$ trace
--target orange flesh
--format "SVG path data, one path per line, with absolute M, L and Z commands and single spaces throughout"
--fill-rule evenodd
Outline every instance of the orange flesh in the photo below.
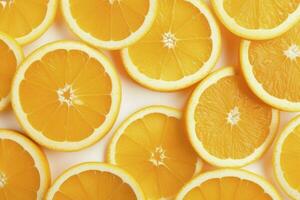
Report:
M 82 172 L 80 174 L 74 175 L 69 178 L 61 185 L 59 189 L 55 194 L 53 200 L 67 200 L 74 199 L 98 200 L 102 199 L 117 200 L 133 200 L 137 199 L 136 195 L 129 185 L 125 183 L 117 176 L 108 172 L 104 172 L 93 170 Z
M 285 0 L 281 1 L 267 0 L 223 0 L 223 4 L 224 8 L 228 15 L 234 19 L 240 26 L 250 29 L 268 29 L 275 28 L 286 20 L 289 16 L 291 14 L 299 7 L 300 0 Z
M 27 1 L 21 0 L 2 0 L 0 3 L 0 30 L 10 35 L 15 38 L 24 36 L 30 33 L 42 23 L 45 17 L 47 10 L 49 0 L 31 0 Z
M 20 85 L 19 93 L 22 107 L 31 125 L 47 137 L 56 141 L 79 141 L 88 137 L 103 123 L 111 107 L 111 95 L 112 85 L 110 77 L 104 70 L 102 64 L 82 51 L 74 50 L 57 50 L 46 54 L 41 60 L 34 62 L 26 71 L 25 76 Z
M 205 149 L 212 155 L 221 159 L 241 159 L 250 155 L 262 144 L 263 144 L 268 136 L 272 117 L 272 109 L 263 103 L 252 94 L 241 77 L 236 75 L 220 79 L 216 84 L 212 85 L 203 92 L 199 100 L 194 116 L 196 123 L 196 132 L 199 139 L 202 143 Z M 228 116 L 232 111 L 237 112 L 235 117 L 238 117 L 236 123 L 231 123 L 228 120 Z M 234 111 L 234 108 L 239 109 Z
M 226 200 L 231 200 L 235 199 L 240 200 L 252 200 L 256 199 L 263 200 L 272 200 L 272 198 L 267 194 L 264 191 L 260 186 L 253 182 L 234 177 L 225 177 L 216 179 L 218 178 L 208 180 L 203 183 L 197 187 L 193 188 L 192 190 L 188 192 L 184 198 L 184 200 L 221 200 L 219 199 Z
M 145 17 L 148 13 L 149 7 L 149 0 L 100 0 L 84 0 L 86 1 L 78 0 L 69 0 L 70 4 L 71 13 L 76 22 L 81 29 L 95 37 L 101 40 L 106 41 L 117 41 L 125 39 L 138 30 L 143 23 L 144 23 Z
M 11 140 L 7 139 L 0 139 L 0 199 L 28 200 L 37 199 L 37 192 L 40 186 L 40 176 L 33 159 L 29 153 L 21 146 L 15 142 Z
M 119 139 L 116 145 L 116 163 L 133 175 L 144 191 L 147 198 L 150 199 L 159 199 L 163 197 L 171 197 L 175 195 L 183 185 L 186 182 L 193 176 L 196 168 L 197 157 L 191 147 L 178 119 L 158 113 L 153 113 L 147 115 L 142 118 L 135 121 L 127 127 Z
M 253 71 L 254 75 L 257 80 L 267 92 L 271 95 L 281 99 L 286 99 L 292 102 L 300 102 L 300 93 L 298 92 L 300 88 L 300 81 L 299 83 L 300 75 L 299 65 L 300 61 L 300 39 L 299 35 L 300 31 L 300 23 L 299 23 L 286 33 L 278 38 L 266 41 L 251 41 L 249 49 L 249 59 L 250 63 L 253 67 Z
M 197 72 L 210 57 L 212 50 L 212 46 L 211 31 L 207 19 L 197 8 L 187 1 L 179 0 L 160 0 L 159 5 L 158 15 L 156 20 L 150 31 L 139 41 L 134 45 L 128 48 L 130 58 L 141 73 L 152 79 L 160 79 L 166 81 L 173 81 L 181 79 Z M 172 40 L 173 36 L 177 39 Z M 171 45 L 169 47 L 165 45 Z
M 300 145 L 299 147 L 300 139 L 300 125 L 293 130 L 293 132 L 288 135 L 283 144 L 281 153 L 280 158 L 280 165 L 282 169 L 284 176 L 284 177 L 290 186 L 296 190 L 300 192 L 300 175 L 299 171 L 300 161 Z
M 0 40 L 0 101 L 4 98 L 8 96 L 10 92 L 12 79 L 16 70 L 17 66 L 17 63 L 16 58 L 13 52 L 7 45 L 7 44 Z

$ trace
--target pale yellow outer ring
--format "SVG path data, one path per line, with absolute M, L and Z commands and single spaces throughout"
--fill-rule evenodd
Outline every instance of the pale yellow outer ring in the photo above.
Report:
M 160 0 L 149 0 L 149 10 L 147 15 L 142 25 L 134 32 L 128 37 L 122 40 L 116 41 L 105 41 L 100 39 L 93 36 L 89 33 L 80 28 L 76 21 L 73 17 L 70 8 L 70 0 L 61 0 L 61 5 L 62 13 L 70 29 L 81 39 L 87 43 L 99 47 L 111 50 L 121 49 L 131 45 L 136 42 L 146 34 L 151 27 L 155 19 L 157 13 L 158 1 Z
M 121 99 L 121 87 L 120 80 L 117 73 L 110 60 L 98 51 L 80 42 L 70 41 L 58 41 L 51 43 L 47 44 L 39 48 L 26 58 L 19 68 L 17 72 L 13 82 L 12 93 L 12 103 L 14 111 L 20 124 L 29 136 L 35 140 L 38 143 L 50 149 L 56 150 L 67 151 L 75 151 L 80 150 L 89 146 L 93 144 L 102 138 L 110 129 L 114 123 L 119 112 Z M 106 116 L 106 118 L 102 125 L 95 130 L 93 134 L 86 138 L 80 141 L 76 142 L 59 142 L 52 140 L 48 138 L 38 131 L 31 125 L 27 119 L 26 114 L 23 109 L 21 105 L 19 93 L 20 82 L 24 79 L 24 75 L 29 67 L 34 61 L 38 60 L 42 57 L 49 52 L 57 50 L 58 49 L 73 50 L 77 50 L 82 51 L 86 53 L 100 62 L 103 66 L 106 72 L 110 76 L 112 83 L 112 99 L 111 108 L 109 112 Z
M 205 16 L 208 21 L 211 31 L 212 45 L 213 43 L 212 49 L 211 56 L 198 71 L 191 75 L 183 77 L 183 78 L 176 81 L 171 81 L 159 80 L 151 78 L 140 72 L 137 67 L 133 62 L 130 57 L 129 52 L 129 48 L 126 48 L 121 51 L 121 55 L 124 63 L 125 68 L 128 74 L 137 82 L 143 86 L 150 89 L 158 91 L 163 91 L 167 92 L 170 91 L 174 91 L 186 88 L 194 84 L 204 78 L 215 66 L 217 61 L 220 56 L 221 50 L 221 34 L 217 23 L 213 15 L 205 3 L 199 0 L 185 0 L 190 3 L 197 8 L 198 8 L 201 13 Z
M 59 191 L 60 186 L 68 179 L 73 176 L 89 170 L 94 170 L 102 172 L 107 172 L 115 175 L 122 179 L 122 181 L 130 186 L 135 194 L 137 198 L 137 200 L 144 200 L 145 198 L 143 193 L 140 187 L 133 177 L 132 177 L 126 172 L 120 168 L 116 167 L 116 166 L 98 162 L 89 162 L 85 163 L 82 163 L 78 165 L 72 167 L 67 170 L 56 179 L 53 184 L 48 191 L 45 200 L 52 200 L 54 197 L 56 192 Z
M 292 27 L 300 20 L 300 3 L 297 9 L 292 13 L 291 13 L 285 21 L 276 27 L 275 28 L 267 29 L 249 29 L 239 25 L 234 19 L 235 18 L 230 17 L 226 11 L 225 10 L 223 4 L 224 0 L 211 0 L 211 2 L 215 11 L 215 12 L 220 20 L 226 27 L 228 29 L 235 34 L 243 38 L 249 39 L 252 40 L 263 40 L 275 38 L 289 30 Z
M 24 150 L 28 152 L 32 158 L 37 169 L 39 173 L 40 179 L 40 184 L 39 188 L 37 192 L 37 199 L 43 199 L 44 196 L 47 190 L 51 183 L 51 178 L 49 165 L 46 156 L 42 150 L 33 142 L 24 136 L 19 133 L 10 130 L 0 129 L 0 139 L 6 139 L 11 140 L 15 142 L 24 148 Z
M 249 164 L 255 161 L 260 158 L 267 149 L 272 142 L 275 136 L 278 129 L 279 121 L 279 111 L 272 109 L 272 118 L 270 126 L 270 132 L 266 139 L 264 143 L 251 154 L 243 159 L 221 159 L 209 153 L 204 147 L 202 143 L 199 139 L 196 132 L 196 126 L 194 116 L 195 111 L 198 104 L 199 98 L 205 90 L 215 83 L 221 79 L 225 77 L 232 76 L 236 74 L 236 72 L 233 67 L 225 67 L 227 68 L 222 68 L 214 72 L 199 84 L 192 94 L 188 102 L 185 119 L 188 134 L 191 142 L 194 148 L 202 158 L 211 164 L 220 167 L 241 167 Z

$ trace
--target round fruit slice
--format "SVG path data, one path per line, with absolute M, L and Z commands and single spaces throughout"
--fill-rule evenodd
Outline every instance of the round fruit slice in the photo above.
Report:
M 100 163 L 85 163 L 78 165 L 71 168 L 62 174 L 54 183 L 49 190 L 46 196 L 45 200 L 67 200 L 71 199 L 94 200 L 106 199 L 113 200 L 143 200 L 144 198 L 142 191 L 139 186 L 133 178 L 124 171 L 114 166 L 106 164 Z
M 21 48 L 19 46 L 12 38 L 5 34 L 0 32 L 0 111 L 6 108 L 10 101 L 10 97 L 11 85 L 13 77 L 18 66 L 23 59 L 23 52 Z
M 299 69 L 300 55 L 300 40 L 299 36 L 300 28 L 300 22 L 286 33 L 279 37 L 271 40 L 263 41 L 243 41 L 241 45 L 241 60 L 243 72 L 248 84 L 255 94 L 265 102 L 279 109 L 289 111 L 300 111 L 300 93 L 298 92 L 300 89 L 300 73 Z
M 246 165 L 258 159 L 265 151 L 272 141 L 278 128 L 279 118 L 279 112 L 273 109 L 259 100 L 250 90 L 244 81 L 241 75 L 237 74 L 232 67 L 227 67 L 213 73 L 203 81 L 199 85 L 194 91 L 188 103 L 186 114 L 186 124 L 190 140 L 195 150 L 210 164 L 222 167 L 238 167 Z
M 0 200 L 24 200 L 43 199 L 44 195 L 50 184 L 50 172 L 47 159 L 42 151 L 31 141 L 22 135 L 18 133 L 12 131 L 0 129 L 0 176 Z
M 84 41 L 93 45 L 108 49 L 120 49 L 129 46 L 141 38 L 150 28 L 154 21 L 156 15 L 158 0 L 100 0 L 102 1 L 88 0 L 83 1 L 79 0 L 62 0 L 61 5 L 63 14 L 71 30 Z
M 212 4 L 219 18 L 222 22 L 230 31 L 239 36 L 245 38 L 255 40 L 262 40 L 274 38 L 284 33 L 294 25 L 300 20 L 300 2 L 297 0 L 290 0 L 278 1 L 266 0 L 262 1 L 244 0 L 211 0 Z
M 228 169 L 223 169 L 221 170 L 211 171 L 200 175 L 185 185 L 177 196 L 176 200 L 215 200 L 219 199 L 226 200 L 234 200 L 232 199 L 241 200 L 282 200 L 278 193 L 273 186 L 261 177 L 255 174 L 248 172 L 244 170 Z
M 181 125 L 181 113 L 172 108 L 161 106 L 153 106 L 142 109 L 130 116 L 117 130 L 109 146 L 108 157 L 110 163 L 118 165 L 129 172 L 137 180 L 144 192 L 147 199 L 166 199 L 174 197 L 182 186 L 187 181 L 197 172 L 201 170 L 202 166 L 202 162 L 200 161 L 190 145 L 184 129 Z
M 16 0 L 0 0 L 0 31 L 4 32 L 16 39 L 18 43 L 23 45 L 32 42 L 43 34 L 54 20 L 56 13 L 58 2 L 58 0 L 36 0 L 32 1 Z
M 288 195 L 294 199 L 300 199 L 300 176 L 299 172 L 300 160 L 300 115 L 291 121 L 284 129 L 277 141 L 275 145 L 274 157 L 273 161 L 273 165 L 276 177 L 277 180 L 283 189 Z
M 160 0 L 159 9 L 159 14 L 154 24 L 150 30 L 143 38 L 133 45 L 123 50 L 122 55 L 126 70 L 134 80 L 148 88 L 161 91 L 173 91 L 188 87 L 205 77 L 214 66 L 220 54 L 221 44 L 220 31 L 214 18 L 207 6 L 202 1 L 194 0 Z
M 34 52 L 24 61 L 17 72 L 13 83 L 12 100 L 14 110 L 19 121 L 22 126 L 30 136 L 40 144 L 52 149 L 69 151 L 82 149 L 94 143 L 107 133 L 113 124 L 115 120 L 119 110 L 121 94 L 120 82 L 116 72 L 110 61 L 103 55 L 99 52 L 81 43 L 69 41 L 60 41 L 45 45 Z

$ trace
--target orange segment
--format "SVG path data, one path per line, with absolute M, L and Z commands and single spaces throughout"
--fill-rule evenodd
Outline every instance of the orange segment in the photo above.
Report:
M 300 174 L 298 168 L 300 164 L 300 149 L 299 145 L 300 139 L 300 118 L 298 115 L 288 123 L 283 130 L 275 145 L 274 158 L 273 167 L 275 171 L 276 178 L 283 190 L 293 199 L 299 199 L 300 195 Z
M 40 49 L 40 52 L 33 54 L 30 61 L 28 61 L 22 66 L 24 74 L 23 78 L 17 81 L 18 85 L 17 94 L 19 98 L 17 103 L 22 110 L 16 110 L 17 115 L 21 111 L 26 114 L 26 118 L 20 120 L 25 127 L 30 125 L 30 129 L 34 129 L 33 135 L 36 140 L 51 148 L 51 144 L 42 142 L 38 139 L 38 135 L 46 139 L 58 143 L 61 149 L 67 147 L 63 144 L 70 143 L 68 144 L 82 143 L 89 138 L 97 138 L 87 142 L 90 144 L 105 134 L 114 119 L 118 110 L 120 89 L 118 79 L 110 63 L 100 53 L 81 44 L 69 42 L 58 42 Z M 71 147 L 73 150 L 81 147 Z M 51 46 L 51 50 L 44 50 Z M 41 57 L 38 53 L 42 53 Z
M 113 166 L 108 165 L 99 163 L 85 163 L 74 167 L 68 170 L 57 179 L 49 190 L 45 200 L 58 200 L 81 199 L 86 199 L 93 200 L 106 199 L 117 200 L 122 199 L 127 200 L 142 199 L 143 195 L 139 187 L 135 181 L 124 171 L 120 169 Z
M 298 69 L 298 64 L 300 61 L 300 38 L 299 40 L 300 22 L 286 33 L 279 37 L 268 41 L 244 41 L 241 46 L 243 69 L 249 84 L 254 92 L 262 99 L 266 102 L 280 109 L 287 110 L 300 110 L 300 96 L 297 91 L 300 87 L 298 79 L 300 78 L 300 73 Z
M 42 198 L 44 193 L 48 186 L 50 182 L 50 178 L 48 164 L 46 158 L 38 147 L 26 138 L 14 132 L 5 130 L 0 130 L 0 158 L 1 156 L 0 165 L 0 199 L 23 199 L 25 200 L 38 199 Z
M 229 169 L 224 169 L 215 171 L 207 172 L 198 176 L 184 186 L 181 191 L 178 195 L 176 200 L 184 199 L 182 200 L 219 200 L 217 199 L 228 200 L 236 199 L 251 200 L 255 199 L 264 200 L 279 200 L 281 199 L 278 194 L 275 190 L 272 185 L 256 175 L 246 171 Z
M 179 89 L 183 87 L 187 87 L 203 78 L 214 65 L 217 59 L 220 46 L 219 30 L 214 19 L 206 6 L 198 1 L 168 0 L 161 0 L 159 7 L 159 14 L 154 24 L 148 33 L 140 40 L 135 44 L 123 50 L 123 57 L 126 69 L 135 80 L 143 85 L 152 89 L 163 90 L 170 90 Z
M 0 61 L 1 59 L 0 66 L 0 111 L 7 107 L 8 103 L 9 103 L 11 87 L 12 80 L 19 63 L 22 61 L 23 57 L 23 53 L 21 49 L 17 43 L 11 38 L 7 35 L 3 33 L 0 33 Z
M 34 40 L 46 31 L 51 22 L 52 22 L 56 12 L 57 0 L 50 0 L 30 1 L 16 0 L 12 1 L 6 0 L 0 2 L 0 31 L 4 32 L 10 35 L 18 41 L 19 43 L 24 44 L 28 43 Z
M 232 68 L 225 68 L 214 73 L 196 88 L 191 98 L 188 106 L 187 121 L 186 121 L 189 132 L 190 138 L 198 152 L 212 164 L 220 166 L 237 166 L 244 165 L 254 160 L 262 154 L 273 139 L 277 127 L 278 119 L 278 113 L 272 110 L 272 108 L 266 105 L 253 95 L 240 75 L 235 74 Z
M 179 119 L 179 113 L 175 110 L 165 107 L 153 106 L 141 110 L 134 114 L 125 121 L 117 131 L 110 145 L 109 158 L 110 162 L 119 166 L 126 170 L 138 181 L 146 195 L 147 199 L 156 199 L 173 197 L 177 193 L 184 183 L 190 179 L 198 169 L 197 168 L 198 160 L 196 155 L 189 144 Z
M 64 0 L 62 3 L 63 12 L 67 22 L 75 33 L 84 40 L 94 45 L 98 45 L 102 47 L 111 49 L 125 47 L 139 39 L 150 27 L 154 20 L 156 13 L 156 8 L 157 0 L 105 0 L 101 1 L 91 0 L 86 1 L 74 0 Z

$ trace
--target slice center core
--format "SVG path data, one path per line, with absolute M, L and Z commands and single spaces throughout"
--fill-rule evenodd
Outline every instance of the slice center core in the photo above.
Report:
M 165 32 L 167 33 L 164 33 L 162 37 L 162 41 L 164 45 L 164 47 L 168 48 L 170 49 L 175 48 L 177 39 L 174 34 L 170 32 Z
M 154 165 L 157 167 L 161 165 L 164 165 L 165 164 L 164 161 L 166 157 L 166 151 L 160 146 L 161 147 L 156 147 L 154 151 L 150 153 L 152 154 L 151 155 L 149 161 Z
M 7 177 L 5 176 L 6 175 L 1 172 L 0 173 L 0 188 L 3 188 L 6 184 L 7 181 Z
M 57 90 L 58 98 L 58 99 L 62 104 L 65 103 L 69 106 L 73 105 L 73 101 L 75 97 L 74 92 L 71 86 L 71 85 L 66 84 L 64 88 L 61 88 Z
M 284 55 L 290 59 L 290 60 L 294 60 L 298 58 L 299 56 L 300 58 L 300 47 L 297 45 L 296 44 L 292 44 L 288 49 L 284 51 Z
M 9 6 L 11 6 L 12 3 L 13 5 L 14 1 L 15 0 L 0 0 L 0 4 L 4 7 Z
M 227 115 L 227 123 L 232 124 L 230 125 L 235 125 L 239 122 L 240 118 L 240 114 L 239 109 L 236 105 Z
M 120 0 L 109 0 L 109 2 L 112 6 L 115 2 L 120 2 Z

